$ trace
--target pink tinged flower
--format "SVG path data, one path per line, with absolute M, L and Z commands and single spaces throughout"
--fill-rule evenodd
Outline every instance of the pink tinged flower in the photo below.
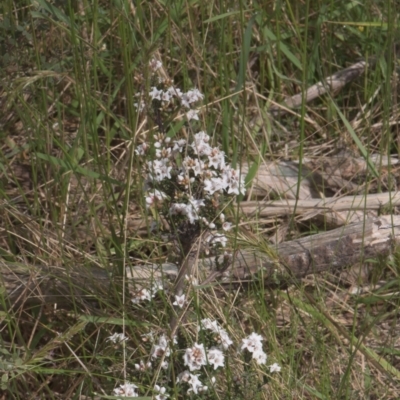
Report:
M 207 362 L 206 360 L 206 356 L 204 346 L 203 344 L 199 344 L 195 343 L 192 348 L 187 348 L 183 357 L 184 361 L 184 365 L 188 366 L 190 371 L 199 370 L 204 364 L 205 366 Z
M 209 162 L 209 166 L 214 168 L 218 170 L 218 169 L 222 170 L 224 168 L 225 164 L 225 153 L 217 148 L 213 148 L 208 156 Z
M 198 114 L 199 112 L 199 110 L 189 110 L 186 114 L 186 116 L 189 121 L 193 119 L 194 120 L 199 120 Z
M 245 195 L 246 191 L 244 184 L 244 181 L 241 176 L 239 171 L 228 167 L 223 172 L 223 176 L 225 181 L 226 181 L 228 189 L 228 194 L 229 194 L 233 193 L 238 195 L 241 194 Z
M 183 308 L 183 307 L 185 304 L 185 296 L 184 294 L 180 296 L 176 295 L 175 298 L 175 303 L 174 301 L 173 305 L 180 307 L 178 308 Z
M 122 333 L 114 333 L 114 334 L 108 337 L 106 341 L 110 341 L 114 343 L 114 344 L 123 342 L 128 340 L 128 338 Z
M 115 396 L 128 397 L 138 397 L 138 393 L 135 390 L 139 388 L 137 386 L 131 383 L 127 382 L 123 385 L 121 385 L 113 390 Z
M 215 371 L 218 367 L 223 367 L 224 365 L 224 355 L 222 351 L 216 348 L 212 348 L 207 351 L 207 355 L 208 363 L 213 366 Z
M 224 222 L 222 225 L 222 229 L 225 231 L 227 231 L 231 230 L 232 226 L 232 223 L 228 222 Z
M 152 100 L 157 99 L 157 100 L 161 100 L 161 94 L 163 93 L 162 90 L 158 90 L 156 87 L 152 87 L 150 93 L 149 91 L 149 96 L 150 96 Z
M 279 364 L 275 363 L 269 366 L 269 368 L 271 373 L 278 372 L 282 371 L 281 370 L 281 366 Z

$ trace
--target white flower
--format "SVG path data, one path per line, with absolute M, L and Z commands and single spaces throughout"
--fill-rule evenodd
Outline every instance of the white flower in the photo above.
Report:
M 266 353 L 263 352 L 262 349 L 260 349 L 255 351 L 254 350 L 252 357 L 257 363 L 257 364 L 262 365 L 260 364 L 265 364 L 267 360 L 267 356 Z
M 204 190 L 210 194 L 210 195 L 223 190 L 227 187 L 226 183 L 224 179 L 220 177 L 213 177 L 210 179 L 205 179 L 204 182 Z
M 149 91 L 149 96 L 150 96 L 152 100 L 157 99 L 157 100 L 161 100 L 162 90 L 158 90 L 156 87 L 152 87 L 150 93 Z
M 243 344 L 241 345 L 241 350 L 247 349 L 248 351 L 252 353 L 256 351 L 261 349 L 262 351 L 262 343 L 261 343 L 263 339 L 262 336 L 254 332 L 247 337 L 248 338 L 242 339 Z
M 229 231 L 232 227 L 232 223 L 228 222 L 224 222 L 222 225 L 222 229 L 225 231 Z
M 184 139 L 180 139 L 180 140 L 173 141 L 174 145 L 172 149 L 173 152 L 182 152 L 183 149 L 186 144 L 186 140 Z
M 141 371 L 142 372 L 152 368 L 152 363 L 150 362 L 144 363 L 141 359 L 139 364 L 134 364 L 134 366 L 137 371 Z
M 161 335 L 159 339 L 158 344 L 154 344 L 151 352 L 151 356 L 153 359 L 163 357 L 164 353 L 167 358 L 170 354 L 170 350 L 167 337 L 165 335 Z
M 279 364 L 275 363 L 269 366 L 269 368 L 271 373 L 276 372 L 280 372 L 281 370 L 281 366 Z
M 209 162 L 209 166 L 211 166 L 218 170 L 218 169 L 222 170 L 224 168 L 225 164 L 225 153 L 217 148 L 213 148 L 208 156 Z
M 199 112 L 199 110 L 189 110 L 186 114 L 186 116 L 189 121 L 193 119 L 194 120 L 199 120 L 198 114 Z
M 200 324 L 203 329 L 212 331 L 215 335 L 215 339 L 217 343 L 221 345 L 224 350 L 227 350 L 232 343 L 233 345 L 233 341 L 230 338 L 226 330 L 221 327 L 216 320 L 213 320 L 213 321 L 208 318 L 201 320 Z M 197 329 L 200 330 L 200 328 Z
M 176 295 L 175 298 L 175 303 L 174 301 L 173 305 L 180 307 L 178 308 L 183 308 L 183 307 L 185 303 L 185 294 L 184 294 L 180 296 Z
M 138 304 L 143 301 L 146 300 L 150 301 L 152 297 L 150 291 L 144 288 L 134 293 L 134 296 L 131 301 L 135 304 Z
M 178 88 L 176 88 L 172 86 L 168 88 L 167 91 L 171 96 L 181 98 L 182 94 L 182 91 Z
M 113 342 L 114 344 L 123 342 L 128 340 L 128 336 L 127 338 L 123 333 L 114 333 L 114 334 L 108 337 L 107 340 Z
M 140 102 L 138 103 L 136 102 L 133 104 L 137 111 L 142 112 L 145 108 L 146 105 L 145 104 L 144 100 L 140 100 Z
M 227 184 L 228 195 L 233 193 L 239 195 L 239 194 L 243 194 L 243 196 L 246 192 L 246 191 L 242 177 L 239 171 L 229 167 L 227 167 L 223 170 L 222 177 L 223 179 Z
M 207 351 L 207 355 L 208 363 L 214 366 L 214 370 L 215 370 L 219 367 L 223 367 L 224 365 L 224 355 L 222 351 L 214 347 Z
M 149 172 L 149 178 L 153 179 L 157 181 L 161 181 L 165 178 L 171 179 L 171 175 L 170 173 L 172 169 L 173 168 L 169 165 L 169 160 L 166 158 L 159 160 L 150 161 L 147 163 Z
M 143 143 L 143 144 L 137 146 L 135 150 L 135 153 L 138 155 L 145 155 L 147 152 L 150 146 L 146 143 Z
M 262 348 L 262 340 L 263 340 L 262 336 L 257 334 L 253 332 L 253 333 L 246 338 L 242 339 L 242 343 L 241 350 L 247 349 L 248 351 L 252 353 L 252 358 L 259 364 L 265 364 L 267 359 L 267 355 L 264 352 Z
M 189 371 L 186 370 L 184 371 L 178 375 L 177 379 L 177 383 L 184 382 L 188 382 L 190 378 L 191 375 Z
M 188 394 L 193 391 L 196 394 L 198 394 L 199 390 L 200 392 L 202 387 L 203 389 L 203 385 L 202 383 L 199 379 L 197 375 L 191 374 L 190 375 L 188 382 L 191 386 L 191 388 L 189 388 L 187 392 Z
M 166 92 L 162 92 L 160 98 L 161 96 L 161 100 L 166 103 L 170 102 L 172 96 L 171 95 L 167 90 Z
M 185 275 L 185 281 L 186 281 L 190 284 L 194 286 L 197 286 L 198 284 L 198 279 L 193 275 Z
M 148 193 L 148 196 L 145 197 L 146 203 L 146 207 L 152 207 L 150 206 L 161 204 L 164 199 L 167 198 L 167 195 L 157 189 L 156 189 L 151 192 Z
M 192 371 L 197 370 L 201 368 L 201 366 L 206 365 L 207 361 L 206 360 L 206 356 L 204 346 L 203 344 L 199 344 L 195 343 L 192 348 L 187 348 L 183 357 L 184 361 L 184 365 L 188 366 L 190 371 Z
M 127 382 L 123 385 L 121 385 L 113 390 L 115 396 L 128 397 L 138 397 L 138 393 L 136 392 L 137 386 L 131 383 Z
M 162 62 L 154 58 L 150 60 L 149 64 L 149 68 L 154 72 L 155 72 L 162 67 Z
M 166 394 L 166 388 L 164 387 L 160 387 L 159 385 L 155 385 L 154 388 L 155 391 L 159 393 L 155 398 L 157 400 L 164 400 L 168 398 L 169 396 L 170 395 Z

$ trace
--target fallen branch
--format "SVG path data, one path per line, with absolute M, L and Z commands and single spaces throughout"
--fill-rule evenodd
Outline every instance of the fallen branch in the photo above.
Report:
M 319 234 L 283 243 L 271 248 L 268 254 L 259 250 L 245 249 L 237 251 L 230 267 L 220 273 L 216 269 L 214 258 L 196 259 L 200 282 L 217 282 L 221 284 L 244 283 L 256 279 L 263 279 L 267 285 L 291 281 L 312 274 L 330 271 L 335 272 L 348 266 L 381 256 L 388 256 L 400 239 L 400 216 L 388 216 L 371 219 Z M 11 302 L 15 303 L 34 298 L 41 302 L 61 302 L 70 296 L 83 299 L 89 298 L 92 290 L 96 293 L 106 293 L 112 284 L 117 283 L 116 277 L 111 279 L 108 271 L 96 267 L 87 269 L 79 265 L 72 270 L 55 267 L 30 266 L 21 264 L 9 263 L 0 259 L 0 270 L 4 288 Z M 149 286 L 155 280 L 165 282 L 177 279 L 179 272 L 176 264 L 151 265 L 138 265 L 126 270 L 127 276 L 133 291 L 135 285 Z

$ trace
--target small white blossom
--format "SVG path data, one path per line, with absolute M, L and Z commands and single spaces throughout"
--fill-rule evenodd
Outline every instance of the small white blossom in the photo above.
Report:
M 271 373 L 276 372 L 280 372 L 281 370 L 281 366 L 279 364 L 275 363 L 269 366 L 269 368 Z
M 224 222 L 222 225 L 222 229 L 225 231 L 229 231 L 232 227 L 232 223 L 228 222 Z
M 128 336 L 127 338 L 123 333 L 114 333 L 114 334 L 108 337 L 107 340 L 113 342 L 114 344 L 123 342 L 128 340 Z
M 151 59 L 149 63 L 149 67 L 152 72 L 155 72 L 162 67 L 162 62 L 154 58 L 152 59 Z
M 159 385 L 155 385 L 154 388 L 155 391 L 159 393 L 159 394 L 155 396 L 155 399 L 158 400 L 164 400 L 168 398 L 169 396 L 170 395 L 166 394 L 166 388 L 164 387 L 160 387 Z
M 207 351 L 207 359 L 209 364 L 213 366 L 215 371 L 218 367 L 223 367 L 224 365 L 224 355 L 222 351 L 214 347 Z
M 199 110 L 189 110 L 186 114 L 186 116 L 189 121 L 193 119 L 194 120 L 199 120 L 198 114 L 199 112 Z
M 152 368 L 152 363 L 150 362 L 144 363 L 141 359 L 139 364 L 134 364 L 135 369 L 138 371 L 143 372 L 147 370 Z
M 262 336 L 257 334 L 253 332 L 253 333 L 246 338 L 242 339 L 242 343 L 241 350 L 247 349 L 248 351 L 252 353 L 252 358 L 259 364 L 265 364 L 267 360 L 267 356 L 264 352 L 262 348 L 262 340 L 263 340 Z
M 180 307 L 178 308 L 183 308 L 183 307 L 185 304 L 185 294 L 184 294 L 180 296 L 176 295 L 175 298 L 175 303 L 174 301 L 173 305 Z
M 166 336 L 165 335 L 161 335 L 159 339 L 158 344 L 154 344 L 152 348 L 151 355 L 152 358 L 160 358 L 165 355 L 167 358 L 170 354 L 170 350 L 168 340 Z
M 138 397 L 138 393 L 136 392 L 137 386 L 131 383 L 127 382 L 123 385 L 121 385 L 113 390 L 115 396 L 128 397 Z
M 145 155 L 150 147 L 147 143 L 143 143 L 143 144 L 137 146 L 135 150 L 135 152 L 136 154 L 142 156 L 140 155 Z
M 252 353 L 257 350 L 262 349 L 262 340 L 264 340 L 261 335 L 258 334 L 254 332 L 247 337 L 243 339 L 242 338 L 242 343 L 241 350 L 247 349 L 248 351 Z
M 211 166 L 217 170 L 223 170 L 223 169 L 225 165 L 225 153 L 217 148 L 213 148 L 208 156 L 209 162 L 209 166 Z
M 188 382 L 189 383 L 191 387 L 187 392 L 188 394 L 192 392 L 192 391 L 196 394 L 198 394 L 201 390 L 204 387 L 202 383 L 199 379 L 197 375 L 191 374 L 190 375 Z
M 186 281 L 192 285 L 195 286 L 199 285 L 198 284 L 198 279 L 193 275 L 185 275 L 185 281 Z
M 154 205 L 158 205 L 162 203 L 165 198 L 167 198 L 166 194 L 162 192 L 157 189 L 156 189 L 151 192 L 148 192 L 148 196 L 145 197 L 146 205 L 146 207 L 151 207 Z
M 148 289 L 144 289 L 144 288 L 140 290 L 136 292 L 135 292 L 133 297 L 131 300 L 134 304 L 138 304 L 141 302 L 146 301 L 144 300 L 150 301 L 152 297 L 150 292 Z
M 201 368 L 201 366 L 206 365 L 207 361 L 206 360 L 206 356 L 204 346 L 205 345 L 196 343 L 190 348 L 186 349 L 185 353 L 183 357 L 184 361 L 184 365 L 189 367 L 189 370 L 192 371 L 197 370 Z
M 233 343 L 225 329 L 224 329 L 220 326 L 216 320 L 212 320 L 208 318 L 201 320 L 200 324 L 202 329 L 209 330 L 215 334 L 215 339 L 217 343 L 221 345 L 224 350 L 227 350 Z M 200 328 L 197 329 L 200 330 Z
M 161 96 L 163 92 L 162 90 L 158 90 L 156 87 L 152 87 L 150 93 L 149 91 L 149 95 L 153 101 L 154 99 L 158 100 L 161 100 Z
M 267 357 L 266 353 L 261 350 L 258 350 L 253 352 L 252 357 L 257 363 L 257 364 L 261 365 L 266 363 L 267 359 Z

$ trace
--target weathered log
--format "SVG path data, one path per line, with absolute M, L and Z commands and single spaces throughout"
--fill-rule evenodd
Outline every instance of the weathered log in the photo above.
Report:
M 298 279 L 308 275 L 327 271 L 336 272 L 348 266 L 381 256 L 388 256 L 400 239 L 400 216 L 389 216 L 371 219 L 319 234 L 283 243 L 264 252 L 252 249 L 245 249 L 237 251 L 230 267 L 223 271 L 215 271 L 215 258 L 196 259 L 195 263 L 198 271 L 200 285 L 213 282 L 217 282 L 222 285 L 259 279 L 263 279 L 267 285 L 279 282 L 289 282 L 293 278 Z M 61 267 L 37 266 L 12 263 L 0 259 L 0 266 L 2 285 L 11 302 L 23 302 L 25 298 L 35 298 L 41 302 L 59 302 L 71 296 L 83 299 L 89 298 L 91 293 L 106 293 L 116 280 L 115 275 L 111 280 L 109 272 L 98 267 L 88 268 L 80 266 L 68 270 Z M 146 286 L 155 280 L 172 283 L 179 273 L 179 268 L 174 264 L 164 264 L 160 265 L 136 265 L 126 270 L 127 277 L 133 291 L 136 285 Z

